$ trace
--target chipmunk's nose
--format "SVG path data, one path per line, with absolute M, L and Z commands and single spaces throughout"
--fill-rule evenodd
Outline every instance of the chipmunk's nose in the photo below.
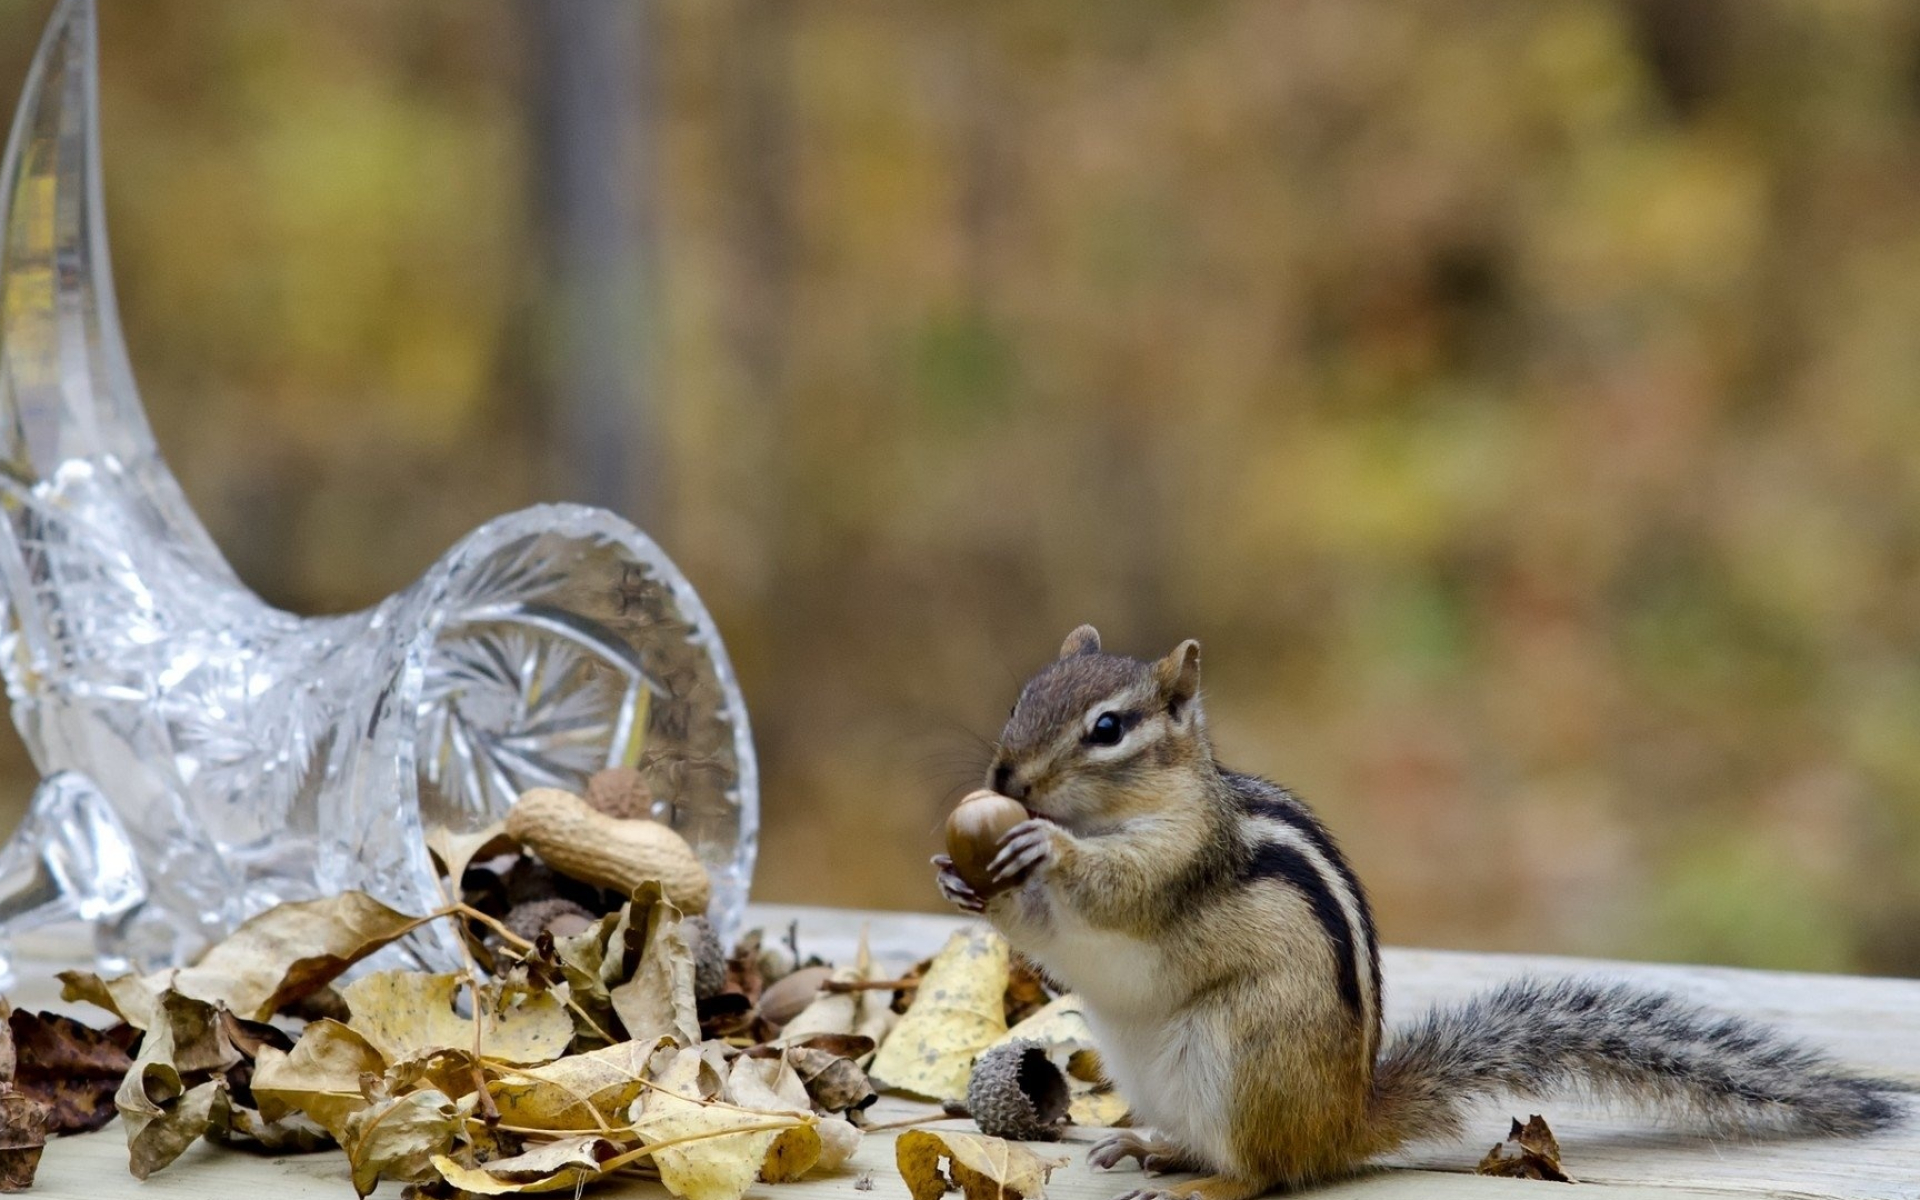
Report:
M 993 771 L 993 790 L 1000 794 L 1016 800 L 1024 801 L 1030 790 L 1029 784 L 1016 781 L 1013 768 L 1007 763 L 995 764 Z

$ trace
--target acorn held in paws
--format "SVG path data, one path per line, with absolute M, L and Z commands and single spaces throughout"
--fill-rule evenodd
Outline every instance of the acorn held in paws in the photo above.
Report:
M 956 873 L 983 898 L 999 890 L 994 884 L 988 869 L 998 850 L 1000 841 L 1010 829 L 1031 816 L 1020 802 L 988 790 L 978 790 L 963 799 L 949 816 L 946 825 L 946 845 Z

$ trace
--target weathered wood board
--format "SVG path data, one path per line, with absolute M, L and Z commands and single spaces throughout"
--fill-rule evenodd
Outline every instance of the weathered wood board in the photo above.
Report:
M 1488 1147 L 1505 1136 L 1507 1117 L 1541 1109 L 1559 1135 L 1567 1166 L 1591 1200 L 1697 1200 L 1766 1197 L 1920 1200 L 1920 1111 L 1906 1129 L 1860 1141 L 1749 1141 L 1716 1139 L 1656 1128 L 1630 1114 L 1609 1114 L 1573 1099 L 1517 1108 L 1491 1107 L 1471 1142 L 1425 1146 L 1370 1175 L 1314 1191 L 1330 1200 L 1463 1200 L 1559 1196 L 1568 1185 L 1483 1178 L 1467 1173 Z M 1432 1002 L 1455 999 L 1517 974 L 1597 973 L 1660 988 L 1782 1026 L 1860 1067 L 1920 1083 L 1920 982 L 1546 958 L 1388 949 L 1383 957 L 1391 1020 L 1407 1019 Z M 340 1155 L 259 1157 L 202 1145 L 143 1184 L 127 1175 L 124 1138 L 116 1124 L 97 1134 L 62 1140 L 48 1146 L 33 1195 L 59 1198 L 190 1197 L 194 1200 L 341 1200 L 353 1193 Z M 904 961 L 926 956 L 960 923 L 946 917 L 758 906 L 753 919 L 775 933 L 796 924 L 800 949 L 836 960 L 850 957 L 864 929 L 877 956 Z M 754 1189 L 753 1200 L 906 1200 L 907 1192 L 894 1169 L 891 1131 L 869 1134 L 851 1168 L 834 1176 Z M 1041 1151 L 1069 1158 L 1048 1187 L 1053 1200 L 1103 1200 L 1139 1184 L 1134 1169 L 1094 1173 L 1082 1161 L 1091 1131 Z M 22 1007 L 56 1007 L 52 972 L 72 962 L 25 959 L 18 964 L 23 983 L 10 993 Z M 594 1189 L 600 1197 L 666 1197 L 658 1183 L 632 1182 Z M 928 1107 L 888 1100 L 875 1119 L 883 1121 L 931 1112 Z M 377 1195 L 397 1198 L 400 1188 L 386 1185 Z

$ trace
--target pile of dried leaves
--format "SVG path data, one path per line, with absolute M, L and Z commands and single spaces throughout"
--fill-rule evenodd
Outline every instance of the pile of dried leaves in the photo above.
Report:
M 11 1013 L 0 1072 L 0 1189 L 26 1187 L 46 1136 L 124 1120 L 133 1175 L 145 1179 L 200 1139 L 280 1153 L 340 1147 L 361 1196 L 385 1179 L 407 1182 L 417 1197 L 561 1190 L 623 1174 L 656 1179 L 687 1200 L 737 1200 L 756 1179 L 776 1183 L 844 1165 L 861 1140 L 861 1113 L 884 1087 L 955 1105 L 966 1095 L 971 1062 L 987 1048 L 1025 1030 L 1058 1051 L 1063 1065 L 1090 1045 L 1076 1013 L 1011 964 L 1005 942 L 985 928 L 963 933 L 905 980 L 883 979 L 864 953 L 850 966 L 805 965 L 751 933 L 724 960 L 703 920 L 684 915 L 650 883 L 602 914 L 531 926 L 487 899 L 486 870 L 470 861 L 492 853 L 499 877 L 527 871 L 488 834 L 436 840 L 436 856 L 462 898 L 427 916 L 403 914 L 362 893 L 278 906 L 246 923 L 191 967 L 115 978 L 66 971 L 63 998 L 100 1007 L 121 1023 L 104 1032 L 56 1015 Z M 1034 1198 L 1053 1163 L 993 1137 L 929 1134 L 899 1141 L 899 1164 L 917 1195 L 946 1185 L 939 1161 L 950 1158 L 954 1184 Z M 457 973 L 368 969 L 336 987 L 350 969 L 434 921 L 451 922 L 468 961 Z M 1115 1117 L 1113 1097 L 1079 1082 L 1074 1118 L 1089 1123 Z

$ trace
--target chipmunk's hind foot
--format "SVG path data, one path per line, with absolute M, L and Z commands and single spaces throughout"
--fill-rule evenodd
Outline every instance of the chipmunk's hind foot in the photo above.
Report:
M 1268 1190 L 1268 1185 L 1227 1176 L 1217 1175 L 1158 1187 L 1136 1189 L 1118 1196 L 1114 1200 L 1252 1200 Z
M 1116 1131 L 1093 1146 L 1088 1153 L 1089 1164 L 1101 1169 L 1111 1169 L 1127 1159 L 1138 1159 L 1144 1171 L 1156 1173 L 1205 1170 L 1204 1165 L 1195 1161 L 1180 1147 L 1164 1139 L 1143 1131 L 1128 1129 Z

